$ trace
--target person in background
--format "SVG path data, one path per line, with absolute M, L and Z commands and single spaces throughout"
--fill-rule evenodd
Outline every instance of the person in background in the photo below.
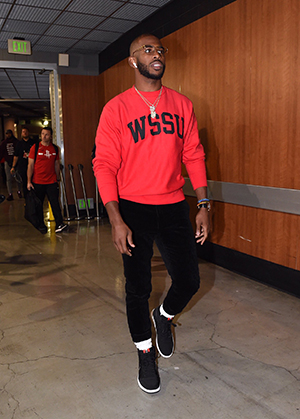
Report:
M 14 137 L 12 130 L 8 129 L 6 132 L 6 136 L 5 140 L 1 143 L 0 148 L 0 160 L 4 157 L 4 165 L 6 177 L 6 183 L 8 194 L 7 201 L 13 200 L 13 187 L 12 189 L 13 178 L 15 178 L 17 183 L 17 193 L 20 199 L 22 198 L 21 187 L 22 183 L 18 179 L 18 177 L 13 176 L 11 172 L 14 157 L 14 153 L 17 146 L 19 142 L 16 137 Z
M 152 311 L 152 318 L 156 332 L 156 348 L 163 358 L 170 358 L 175 350 L 172 332 L 172 318 L 181 312 L 199 288 L 200 281 L 196 248 L 196 241 L 202 245 L 209 234 L 209 200 L 207 196 L 207 184 L 204 151 L 199 139 L 196 119 L 191 101 L 183 95 L 162 85 L 161 81 L 165 68 L 165 55 L 167 50 L 156 36 L 145 34 L 135 39 L 130 46 L 129 64 L 135 74 L 135 85 L 106 103 L 101 115 L 95 141 L 97 154 L 92 162 L 101 197 L 108 213 L 112 229 L 112 236 L 115 247 L 122 254 L 126 281 L 126 304 L 128 324 L 132 339 L 137 349 L 139 362 L 138 385 L 144 392 L 153 393 L 160 391 L 160 379 L 156 363 L 156 356 L 152 341 L 150 314 L 148 301 L 151 293 L 151 260 L 155 241 L 170 275 L 172 283 L 162 304 Z M 184 179 L 181 173 L 182 161 L 186 167 L 198 200 L 195 236 L 189 217 L 189 209 L 182 190 Z
M 35 144 L 34 140 L 30 138 L 28 129 L 25 127 L 23 127 L 21 133 L 22 140 L 17 143 L 14 153 L 14 156 L 11 171 L 11 175 L 15 175 L 17 169 L 19 174 L 21 177 L 23 186 L 23 190 L 24 198 L 26 198 L 27 190 L 27 174 L 28 158 L 29 152 L 33 144 Z
M 0 167 L 1 177 L 4 183 L 6 184 L 6 177 L 4 165 L 5 161 L 4 156 L 1 160 L 0 158 Z M 0 146 L 2 142 L 5 141 L 5 138 L 2 138 L 0 144 Z
M 59 192 L 60 164 L 58 147 L 52 144 L 52 128 L 46 127 L 41 130 L 41 140 L 39 144 L 35 144 L 30 150 L 28 159 L 27 182 L 27 190 L 34 189 L 37 196 L 43 204 L 43 202 L 46 194 L 50 203 L 56 224 L 55 233 L 61 232 L 68 227 L 63 221 L 62 213 L 59 201 Z M 39 231 L 43 234 L 47 233 L 47 228 L 44 223 L 39 227 Z M 39 150 L 35 150 L 37 146 Z

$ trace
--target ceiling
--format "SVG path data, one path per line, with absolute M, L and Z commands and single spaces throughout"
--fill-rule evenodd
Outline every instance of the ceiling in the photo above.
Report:
M 49 72 L 42 70 L 27 70 L 5 69 L 0 69 L 0 116 L 9 117 L 14 117 L 18 119 L 27 119 L 51 117 L 50 111 L 49 84 Z
M 33 51 L 75 54 L 99 54 L 124 34 L 164 6 L 173 0 L 4 0 L 0 2 L 0 49 L 7 49 L 7 39 L 22 38 L 30 41 Z M 49 73 L 37 70 L 0 69 L 0 116 L 13 116 L 26 119 L 45 114 L 46 107 L 49 116 Z

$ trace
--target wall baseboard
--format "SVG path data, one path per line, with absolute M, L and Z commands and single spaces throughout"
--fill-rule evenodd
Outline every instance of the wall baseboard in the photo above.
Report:
M 296 270 L 245 254 L 238 251 L 221 246 L 207 241 L 203 246 L 197 246 L 198 255 L 200 258 L 256 281 L 269 285 L 275 288 L 293 295 L 300 297 L 300 271 Z

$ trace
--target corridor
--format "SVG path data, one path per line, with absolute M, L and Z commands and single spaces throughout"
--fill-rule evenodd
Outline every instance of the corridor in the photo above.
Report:
M 300 303 L 299 299 L 232 273 L 200 260 L 201 289 L 181 315 L 176 318 L 176 351 L 171 359 L 158 359 L 162 390 L 154 395 L 143 393 L 137 385 L 137 355 L 128 333 L 125 312 L 122 261 L 111 241 L 110 226 L 107 220 L 71 222 L 69 230 L 59 235 L 54 233 L 54 223 L 48 222 L 51 231 L 44 237 L 23 218 L 24 200 L 4 201 L 0 207 L 0 418 L 7 419 L 158 419 L 300 419 Z M 153 261 L 153 290 L 150 302 L 151 309 L 161 301 L 169 285 L 169 276 L 156 249 Z M 7 193 L 3 186 L 0 192 Z

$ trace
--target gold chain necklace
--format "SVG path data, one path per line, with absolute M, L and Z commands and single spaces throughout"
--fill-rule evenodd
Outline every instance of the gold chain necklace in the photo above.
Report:
M 141 98 L 146 104 L 149 108 L 151 116 L 152 119 L 156 118 L 156 114 L 155 110 L 158 104 L 162 94 L 162 90 L 163 86 L 162 85 L 158 96 L 154 102 L 155 103 L 152 103 L 145 98 L 139 91 L 136 87 L 135 85 L 134 87 L 135 89 L 138 94 Z

